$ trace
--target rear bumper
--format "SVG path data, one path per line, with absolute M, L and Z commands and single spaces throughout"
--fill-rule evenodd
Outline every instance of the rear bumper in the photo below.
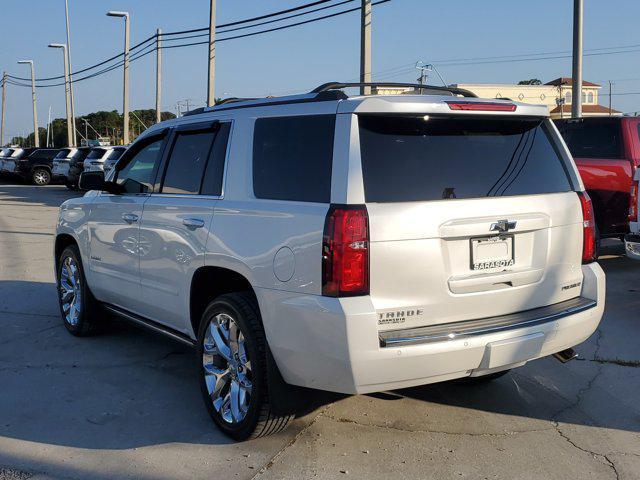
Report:
M 625 235 L 625 246 L 626 254 L 628 258 L 636 260 L 640 260 L 640 233 L 633 233 Z
M 582 266 L 584 276 L 581 296 L 582 300 L 575 311 L 529 324 L 519 323 L 507 328 L 477 334 L 409 344 L 382 346 L 378 330 L 377 317 L 368 296 L 339 299 L 316 296 L 302 296 L 266 289 L 256 289 L 269 345 L 285 381 L 296 385 L 345 393 L 367 393 L 408 387 L 468 376 L 478 376 L 523 365 L 528 361 L 555 353 L 583 342 L 596 330 L 604 311 L 605 291 L 605 274 L 597 263 Z

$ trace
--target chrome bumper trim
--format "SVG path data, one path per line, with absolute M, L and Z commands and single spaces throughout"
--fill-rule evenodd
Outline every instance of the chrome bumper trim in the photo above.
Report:
M 557 320 L 564 317 L 576 314 L 595 307 L 598 302 L 582 297 L 578 297 L 566 301 L 551 305 L 506 315 L 475 320 L 396 330 L 379 332 L 380 347 L 394 347 L 437 342 L 450 341 L 476 336 L 538 325 Z

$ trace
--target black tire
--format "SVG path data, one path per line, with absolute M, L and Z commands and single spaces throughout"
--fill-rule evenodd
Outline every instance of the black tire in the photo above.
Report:
M 69 183 L 65 183 L 66 188 L 72 191 L 77 191 L 78 189 L 78 187 L 74 185 Z
M 268 364 L 269 352 L 256 300 L 252 295 L 243 292 L 226 294 L 217 298 L 208 305 L 201 319 L 198 337 L 197 361 L 200 372 L 200 383 L 203 399 L 210 416 L 221 431 L 233 439 L 240 441 L 269 435 L 281 431 L 287 427 L 295 415 L 291 413 L 280 414 L 274 411 L 273 400 L 269 393 Z M 244 337 L 245 347 L 251 366 L 251 380 L 252 386 L 249 403 L 245 417 L 236 423 L 228 423 L 215 408 L 207 387 L 203 366 L 204 340 L 211 321 L 219 313 L 227 314 L 234 320 Z
M 59 257 L 57 262 L 56 281 L 60 311 L 63 322 L 68 331 L 73 335 L 78 337 L 87 336 L 95 333 L 100 322 L 101 314 L 100 305 L 92 294 L 87 284 L 83 268 L 79 251 L 77 245 L 71 245 L 66 248 Z M 62 284 L 63 268 L 67 258 L 71 259 L 77 267 L 80 283 L 78 287 L 80 302 L 80 306 L 77 321 L 73 322 L 69 321 L 63 305 L 63 288 Z
M 33 185 L 43 186 L 47 185 L 51 183 L 51 173 L 45 168 L 36 168 L 32 171 L 31 178 Z
M 459 382 L 471 385 L 479 385 L 487 383 L 493 381 L 502 377 L 509 373 L 512 369 L 509 369 L 498 372 L 492 373 L 487 375 L 474 377 L 466 377 L 459 380 Z

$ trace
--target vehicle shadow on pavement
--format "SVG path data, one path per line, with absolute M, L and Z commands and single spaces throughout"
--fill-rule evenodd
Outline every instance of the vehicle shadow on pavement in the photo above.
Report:
M 157 335 L 119 322 L 109 322 L 100 335 L 78 339 L 67 333 L 58 315 L 54 284 L 45 282 L 0 281 L 4 304 L 0 304 L 0 437 L 88 449 L 125 449 L 177 442 L 208 445 L 220 445 L 233 443 L 216 429 L 204 408 L 198 386 L 198 363 L 191 349 Z M 476 429 L 480 434 L 495 429 L 517 430 L 522 419 L 567 423 L 640 433 L 640 415 L 615 391 L 593 385 L 597 376 L 606 368 L 626 368 L 594 361 L 608 355 L 609 342 L 620 343 L 609 323 L 617 321 L 623 309 L 628 309 L 631 296 L 622 298 L 614 297 L 601 328 L 605 335 L 594 334 L 582 349 L 584 360 L 562 365 L 551 359 L 535 361 L 491 383 L 480 385 L 452 382 L 356 397 L 306 390 L 299 414 L 313 414 L 328 405 L 348 421 L 376 421 L 401 427 L 419 424 L 423 428 L 451 428 L 452 419 L 466 419 L 465 429 Z M 640 268 L 620 256 L 602 260 L 605 271 L 639 279 Z M 626 344 L 615 346 L 617 354 L 637 359 L 637 324 L 633 334 L 622 332 L 629 339 Z M 593 386 L 600 407 L 581 406 L 581 401 Z M 616 414 L 597 414 L 599 408 Z M 637 384 L 637 376 L 628 378 Z
M 41 206 L 58 207 L 66 200 L 72 198 L 82 196 L 84 192 L 68 190 L 64 185 L 57 185 L 53 184 L 42 187 L 38 187 L 26 183 L 22 183 L 18 180 L 14 179 L 0 178 L 0 204 L 9 202 L 28 205 L 29 204 Z

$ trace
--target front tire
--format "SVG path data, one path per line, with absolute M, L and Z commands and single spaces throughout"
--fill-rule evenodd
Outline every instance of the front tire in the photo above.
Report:
M 51 176 L 50 172 L 46 169 L 42 168 L 36 168 L 32 173 L 32 183 L 39 186 L 43 186 L 48 185 L 51 181 Z
M 90 291 L 85 277 L 80 254 L 77 246 L 71 245 L 64 250 L 58 259 L 57 280 L 59 306 L 64 325 L 73 336 L 88 336 L 95 332 L 99 319 L 99 304 Z
M 233 293 L 223 295 L 211 302 L 203 314 L 198 335 L 198 362 L 200 366 L 200 387 L 206 407 L 211 417 L 221 431 L 235 440 L 243 440 L 269 435 L 283 430 L 293 418 L 293 414 L 278 414 L 273 411 L 272 399 L 269 394 L 267 373 L 268 347 L 260 319 L 258 305 L 251 295 L 244 293 Z

